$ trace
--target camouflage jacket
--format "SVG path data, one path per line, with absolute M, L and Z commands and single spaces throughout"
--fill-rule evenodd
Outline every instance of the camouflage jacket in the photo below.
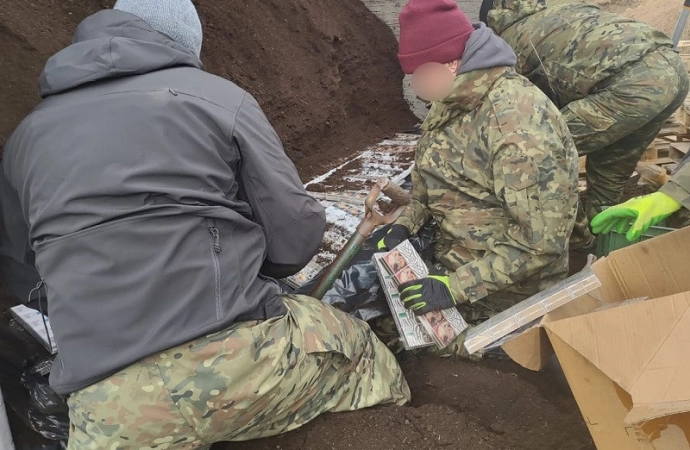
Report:
M 605 86 L 605 81 L 627 65 L 640 60 L 648 53 L 660 47 L 673 47 L 670 39 L 661 32 L 645 24 L 603 11 L 596 6 L 578 3 L 546 7 L 546 0 L 494 0 L 494 8 L 488 13 L 487 24 L 514 49 L 518 57 L 516 70 L 544 91 L 559 108 Z
M 661 188 L 660 191 L 673 198 L 680 203 L 687 209 L 690 209 L 690 157 L 685 157 L 681 164 L 668 183 Z
M 451 289 L 459 302 L 475 302 L 492 293 L 506 290 L 526 295 L 533 294 L 564 277 L 568 269 L 567 249 L 576 211 L 578 174 L 577 154 L 570 134 L 558 111 L 545 95 L 511 68 L 498 67 L 491 69 L 471 71 L 457 76 L 454 91 L 443 101 L 434 103 L 423 126 L 423 133 L 415 155 L 415 166 L 412 172 L 412 201 L 396 222 L 414 233 L 432 216 L 439 224 L 435 247 L 435 259 L 453 272 L 450 276 Z

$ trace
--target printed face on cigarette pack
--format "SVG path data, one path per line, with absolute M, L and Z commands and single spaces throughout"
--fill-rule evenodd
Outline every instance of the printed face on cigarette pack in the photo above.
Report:
M 425 317 L 428 321 L 433 328 L 441 322 L 446 320 L 441 311 L 435 311 L 425 314 Z
M 401 284 L 405 283 L 409 281 L 412 281 L 416 279 L 416 276 L 413 270 L 409 267 L 405 267 L 399 272 L 395 275 L 397 280 Z
M 437 323 L 433 328 L 436 335 L 442 343 L 445 346 L 449 345 L 455 337 L 455 333 L 450 323 L 444 318 L 441 322 Z
M 397 250 L 393 250 L 387 254 L 384 258 L 385 263 L 390 269 L 393 273 L 397 273 L 402 269 L 407 266 L 407 264 L 402 254 Z

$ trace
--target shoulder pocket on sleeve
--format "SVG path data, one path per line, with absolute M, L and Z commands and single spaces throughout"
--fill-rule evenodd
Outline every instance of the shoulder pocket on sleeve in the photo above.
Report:
M 544 222 L 540 196 L 539 169 L 535 161 L 531 158 L 524 156 L 515 156 L 503 160 L 503 171 L 505 187 L 504 196 L 509 216 L 517 222 L 530 244 L 536 244 L 543 240 L 543 234 Z

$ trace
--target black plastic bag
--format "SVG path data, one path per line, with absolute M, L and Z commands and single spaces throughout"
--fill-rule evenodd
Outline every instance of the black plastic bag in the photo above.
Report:
M 372 320 L 376 318 L 390 314 L 386 301 L 381 288 L 375 268 L 371 260 L 377 249 L 377 244 L 389 230 L 389 226 L 378 230 L 365 242 L 330 290 L 326 293 L 321 301 L 365 321 Z M 300 288 L 297 293 L 308 294 L 316 282 L 323 274 L 326 268 L 310 282 Z
M 45 444 L 34 446 L 23 448 L 19 448 L 16 450 L 66 450 L 67 446 L 67 441 L 55 441 L 48 444 Z
M 390 315 L 390 310 L 380 283 L 372 258 L 377 249 L 377 244 L 388 232 L 390 225 L 376 231 L 365 242 L 330 290 L 323 296 L 323 302 L 365 321 L 369 321 L 381 317 Z M 433 254 L 433 242 L 435 223 L 430 222 L 415 236 L 409 239 L 425 261 L 431 261 Z M 327 268 L 317 275 L 314 279 L 302 286 L 294 293 L 307 295 Z
M 49 385 L 47 377 L 37 373 L 33 368 L 24 372 L 21 383 L 28 392 L 28 397 L 23 412 L 20 416 L 31 428 L 47 439 L 56 441 L 67 440 L 69 435 L 69 424 L 68 407 L 64 398 L 54 392 Z
M 49 386 L 47 378 L 31 371 L 26 371 L 22 380 L 22 384 L 28 389 L 29 393 L 28 413 L 29 425 L 36 431 L 47 439 L 54 440 L 60 440 L 67 439 L 69 435 L 69 425 L 68 408 L 64 399 L 53 391 Z
M 42 348 L 29 346 L 11 326 L 0 325 L 0 383 L 2 383 L 6 406 L 10 407 L 22 422 L 46 439 L 53 441 L 66 441 L 69 433 L 69 427 L 68 408 L 64 398 L 56 394 L 50 387 L 47 377 L 52 359 Z M 56 443 L 58 449 L 64 443 Z

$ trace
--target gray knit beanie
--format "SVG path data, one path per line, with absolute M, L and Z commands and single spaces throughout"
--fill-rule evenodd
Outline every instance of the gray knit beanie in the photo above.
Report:
M 197 12 L 191 0 L 118 0 L 112 9 L 114 9 L 130 13 L 139 17 L 155 30 L 166 35 L 179 44 L 199 56 L 201 51 L 203 37 L 202 26 Z

